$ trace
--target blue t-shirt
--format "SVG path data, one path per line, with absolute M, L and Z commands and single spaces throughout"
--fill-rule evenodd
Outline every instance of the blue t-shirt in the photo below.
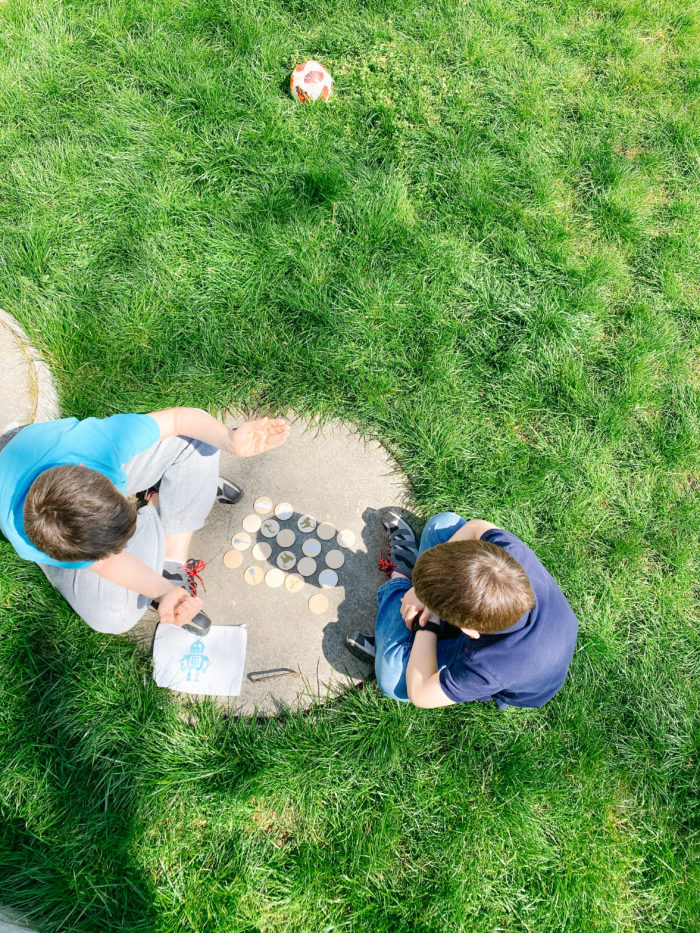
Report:
M 36 423 L 24 427 L 0 452 L 0 529 L 22 558 L 40 563 L 69 568 L 89 567 L 94 562 L 62 562 L 49 557 L 32 545 L 24 531 L 23 510 L 28 490 L 38 475 L 53 467 L 67 465 L 83 465 L 104 474 L 123 493 L 126 489 L 126 475 L 122 467 L 136 455 L 158 441 L 160 436 L 158 424 L 148 415 L 118 414 L 104 419 L 89 418 L 82 421 L 72 418 Z
M 524 568 L 535 597 L 535 606 L 506 631 L 493 634 L 483 634 L 476 640 L 464 634 L 460 635 L 457 659 L 440 672 L 440 683 L 447 696 L 456 702 L 494 699 L 498 706 L 542 707 L 562 686 L 575 647 L 578 624 L 577 619 L 559 587 L 530 548 L 514 535 L 501 529 L 489 529 L 480 538 L 503 548 Z

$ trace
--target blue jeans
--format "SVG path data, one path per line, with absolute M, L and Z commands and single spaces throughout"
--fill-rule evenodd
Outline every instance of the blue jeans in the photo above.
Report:
M 412 586 L 411 580 L 401 577 L 390 580 L 378 590 L 378 612 L 375 629 L 376 651 L 375 669 L 378 685 L 385 695 L 404 702 L 408 701 L 406 685 L 406 670 L 415 634 L 409 632 L 400 613 L 401 599 Z M 419 556 L 426 550 L 450 539 L 459 528 L 466 524 L 466 520 L 455 513 L 445 512 L 433 516 L 427 523 L 422 534 L 419 549 Z M 454 661 L 462 645 L 462 638 L 448 638 L 437 642 L 437 658 L 438 670 L 442 670 Z

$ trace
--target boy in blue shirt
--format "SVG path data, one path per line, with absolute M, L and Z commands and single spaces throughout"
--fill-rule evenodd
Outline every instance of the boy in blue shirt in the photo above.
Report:
M 22 558 L 37 562 L 49 580 L 91 627 L 101 632 L 122 633 L 135 625 L 152 602 L 157 603 L 160 621 L 187 627 L 198 634 L 205 634 L 211 624 L 196 593 L 196 577 L 203 564 L 187 558 L 193 532 L 202 527 L 215 500 L 234 502 L 241 492 L 217 475 L 220 449 L 246 458 L 272 449 L 285 442 L 289 428 L 283 420 L 263 418 L 248 422 L 233 431 L 200 409 L 174 408 L 145 415 L 121 414 L 103 419 L 63 419 L 24 426 L 0 451 L 0 528 Z M 157 497 L 137 512 L 128 495 L 158 488 Z
M 578 622 L 562 592 L 531 549 L 514 535 L 482 520 L 467 521 L 455 513 L 441 513 L 428 520 L 418 548 L 412 529 L 397 513 L 388 510 L 381 519 L 389 534 L 391 579 L 379 589 L 375 638 L 360 633 L 347 641 L 349 649 L 358 656 L 374 660 L 378 684 L 385 695 L 428 708 L 478 700 L 494 700 L 498 706 L 541 707 L 559 690 L 564 680 L 575 646 Z

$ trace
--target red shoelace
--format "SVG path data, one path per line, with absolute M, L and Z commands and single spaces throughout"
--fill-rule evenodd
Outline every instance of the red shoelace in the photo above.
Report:
M 390 577 L 392 572 L 396 569 L 396 565 L 392 562 L 390 558 L 384 558 L 382 551 L 380 549 L 380 555 L 378 563 L 378 568 L 380 571 L 385 573 L 387 577 Z
M 183 565 L 189 584 L 191 595 L 196 596 L 198 585 L 200 584 L 206 593 L 206 587 L 200 575 L 207 565 L 203 560 L 190 559 Z

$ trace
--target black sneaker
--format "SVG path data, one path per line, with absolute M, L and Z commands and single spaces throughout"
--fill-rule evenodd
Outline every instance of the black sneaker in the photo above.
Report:
M 418 546 L 415 534 L 412 529 L 396 510 L 386 509 L 379 517 L 388 534 L 389 546 L 389 560 L 385 559 L 380 554 L 380 568 L 390 576 L 394 569 L 410 578 L 417 558 Z
M 216 501 L 223 504 L 235 504 L 241 499 L 243 492 L 240 488 L 223 477 L 219 477 L 217 490 Z
M 200 584 L 206 593 L 206 588 L 200 574 L 205 569 L 206 565 L 204 561 L 192 558 L 186 561 L 186 563 L 177 568 L 173 571 L 163 570 L 161 576 L 189 591 L 192 596 L 197 596 L 198 584 Z
M 202 637 L 207 635 L 211 626 L 211 619 L 201 610 L 189 623 L 183 625 L 182 628 L 187 631 L 198 636 Z
M 376 653 L 375 637 L 359 632 L 352 636 L 347 636 L 345 641 L 346 647 L 354 656 L 368 663 L 374 664 Z
M 153 496 L 159 493 L 160 480 L 151 487 L 146 490 L 138 492 L 136 494 L 137 503 L 141 506 L 147 504 Z

